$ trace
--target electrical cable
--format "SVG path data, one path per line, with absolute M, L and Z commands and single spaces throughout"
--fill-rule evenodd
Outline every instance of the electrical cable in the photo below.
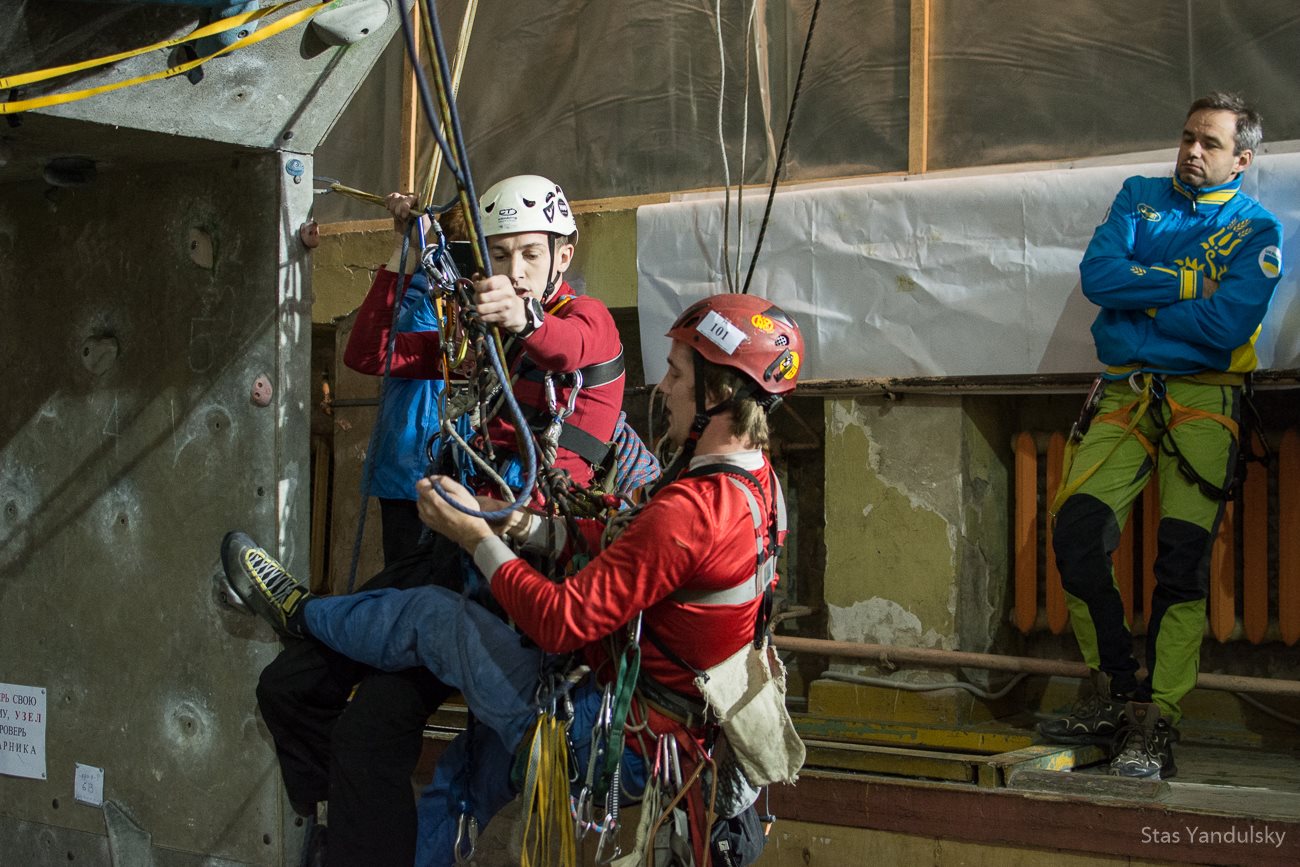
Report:
M 1006 696 L 1009 692 L 1030 674 L 1024 672 L 1018 673 L 1000 689 L 995 692 L 990 692 L 967 682 L 962 681 L 946 683 L 914 683 L 898 681 L 886 678 L 865 676 L 827 670 L 821 674 L 820 678 L 889 689 L 897 689 L 910 692 L 926 692 L 953 689 L 963 690 L 982 700 L 997 700 Z
M 1300 727 L 1300 719 L 1290 716 L 1267 705 L 1259 701 L 1253 697 L 1243 692 L 1234 692 L 1233 694 L 1248 705 L 1274 718 L 1291 725 Z
M 730 199 L 730 171 L 724 129 L 724 113 L 726 89 L 726 60 L 722 29 L 721 0 L 715 0 L 713 16 L 718 48 L 719 64 L 719 85 L 717 119 L 717 131 L 722 161 L 724 180 L 724 199 L 722 245 L 721 255 L 725 282 L 729 292 L 735 292 L 735 276 L 731 271 L 729 255 Z
M 747 294 L 749 289 L 771 214 L 774 198 L 787 152 L 798 100 L 801 90 L 813 35 L 822 0 L 815 0 L 813 7 L 785 128 L 770 186 L 764 214 L 741 293 Z

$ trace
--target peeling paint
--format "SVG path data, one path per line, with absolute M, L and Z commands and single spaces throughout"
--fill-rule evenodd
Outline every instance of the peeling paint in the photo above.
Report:
M 932 628 L 926 629 L 918 616 L 892 600 L 879 597 L 875 597 L 847 606 L 828 605 L 829 631 L 833 640 L 916 647 L 955 648 L 956 642 L 952 636 L 945 636 Z

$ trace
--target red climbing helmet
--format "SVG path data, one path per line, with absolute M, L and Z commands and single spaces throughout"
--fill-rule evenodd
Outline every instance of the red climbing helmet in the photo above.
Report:
M 712 363 L 736 369 L 752 379 L 760 391 L 772 395 L 785 395 L 794 390 L 803 359 L 804 343 L 798 326 L 790 316 L 767 299 L 747 294 L 722 293 L 695 302 L 682 313 L 667 333 L 668 337 L 681 341 Z

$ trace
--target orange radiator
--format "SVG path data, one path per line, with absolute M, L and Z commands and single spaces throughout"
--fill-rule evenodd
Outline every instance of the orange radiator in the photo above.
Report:
M 1286 430 L 1271 466 L 1252 461 L 1236 501 L 1229 502 L 1213 549 L 1208 607 L 1208 631 L 1220 642 L 1243 638 L 1253 644 L 1279 639 L 1292 646 L 1300 639 L 1300 431 Z M 1014 439 L 1014 624 L 1024 634 L 1043 627 L 1058 635 L 1069 627 L 1064 593 L 1052 550 L 1052 526 L 1047 510 L 1059 487 L 1064 438 L 1059 432 L 1045 438 L 1022 432 Z M 1133 631 L 1141 632 L 1152 598 L 1159 504 L 1155 484 L 1149 485 L 1135 504 L 1113 557 L 1115 578 Z

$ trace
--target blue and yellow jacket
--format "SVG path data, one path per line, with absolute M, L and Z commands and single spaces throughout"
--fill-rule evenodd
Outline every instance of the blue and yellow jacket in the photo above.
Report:
M 1135 370 L 1172 374 L 1189 374 L 1207 371 L 1246 373 L 1258 365 L 1254 344 L 1281 273 L 1281 224 L 1256 201 L 1240 191 L 1240 175 L 1224 185 L 1199 190 L 1185 186 L 1176 178 L 1128 177 L 1101 225 L 1097 228 L 1080 265 L 1083 294 L 1101 309 L 1091 328 L 1099 358 L 1113 377 Z M 1203 290 L 1206 277 L 1218 281 L 1219 289 L 1206 298 Z

